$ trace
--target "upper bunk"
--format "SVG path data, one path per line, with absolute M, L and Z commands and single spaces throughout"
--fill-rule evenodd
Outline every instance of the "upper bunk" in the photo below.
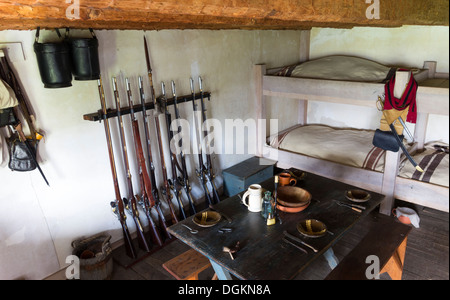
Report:
M 262 75 L 262 95 L 305 100 L 339 103 L 371 107 L 375 108 L 377 97 L 383 95 L 385 82 L 395 70 L 405 67 L 397 66 L 386 66 L 370 60 L 351 56 L 335 55 L 307 61 L 299 64 L 266 70 L 264 65 L 260 66 Z M 418 83 L 416 102 L 419 113 L 449 115 L 449 78 L 448 73 L 436 73 L 436 62 L 425 62 L 422 69 L 405 68 L 412 71 L 415 79 Z

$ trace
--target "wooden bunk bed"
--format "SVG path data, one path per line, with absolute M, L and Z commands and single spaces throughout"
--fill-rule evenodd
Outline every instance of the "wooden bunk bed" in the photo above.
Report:
M 277 166 L 281 168 L 293 167 L 360 187 L 367 190 L 385 194 L 386 198 L 379 209 L 381 213 L 390 214 L 393 206 L 394 199 L 398 199 L 447 212 L 449 211 L 449 199 L 448 178 L 445 185 L 439 185 L 399 176 L 399 168 L 403 159 L 400 149 L 397 153 L 386 151 L 384 159 L 383 170 L 370 170 L 310 156 L 279 148 L 268 143 L 265 126 L 259 126 L 257 130 L 258 138 L 258 155 L 270 159 L 277 161 Z M 283 68 L 267 70 L 265 65 L 254 65 L 256 96 L 256 119 L 266 119 L 265 97 L 274 97 L 294 99 L 299 100 L 298 124 L 307 126 L 307 111 L 308 101 L 316 101 L 346 104 L 376 108 L 377 97 L 384 94 L 384 83 L 306 78 L 283 77 L 274 75 Z M 425 62 L 423 68 L 414 73 L 414 77 L 419 84 L 416 99 L 418 114 L 414 132 L 415 143 L 410 149 L 410 153 L 419 152 L 425 147 L 428 118 L 430 114 L 449 116 L 449 102 L 448 73 L 436 73 L 436 62 Z M 447 87 L 440 87 L 428 86 L 435 79 L 446 81 Z

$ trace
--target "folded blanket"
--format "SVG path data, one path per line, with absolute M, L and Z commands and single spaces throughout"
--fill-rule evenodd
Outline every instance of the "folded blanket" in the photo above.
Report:
M 413 158 L 424 171 L 423 173 L 416 170 L 411 164 L 407 163 L 406 159 L 403 160 L 400 167 L 399 176 L 405 178 L 409 178 L 448 187 L 449 185 L 449 145 L 441 142 L 428 142 L 422 151 L 418 151 L 412 155 Z

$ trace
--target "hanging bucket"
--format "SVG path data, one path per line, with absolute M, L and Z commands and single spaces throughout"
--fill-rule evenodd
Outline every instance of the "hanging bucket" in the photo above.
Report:
M 71 243 L 73 248 L 72 254 L 77 256 L 80 260 L 80 280 L 105 280 L 110 279 L 113 271 L 112 250 L 109 241 L 111 237 L 110 235 L 99 234 L 88 238 L 76 240 Z
M 41 78 L 45 88 L 55 88 L 70 87 L 72 79 L 70 55 L 69 46 L 66 41 L 54 42 L 39 43 L 39 34 L 40 28 L 37 27 L 34 48 L 36 55 Z M 55 30 L 60 38 L 61 36 L 58 29 Z
M 98 50 L 98 41 L 93 30 L 89 29 L 92 35 L 92 38 L 70 38 L 70 47 L 72 63 L 72 72 L 75 80 L 96 80 L 100 78 L 100 70 Z

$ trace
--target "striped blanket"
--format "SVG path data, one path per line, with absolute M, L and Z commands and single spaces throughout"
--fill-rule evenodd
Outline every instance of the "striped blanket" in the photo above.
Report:
M 405 159 L 401 164 L 401 168 L 399 172 L 399 177 L 409 178 L 439 185 L 445 186 L 449 187 L 449 145 L 441 142 L 430 142 L 425 145 L 423 151 L 415 153 L 412 157 L 424 171 L 423 173 L 418 171 Z

